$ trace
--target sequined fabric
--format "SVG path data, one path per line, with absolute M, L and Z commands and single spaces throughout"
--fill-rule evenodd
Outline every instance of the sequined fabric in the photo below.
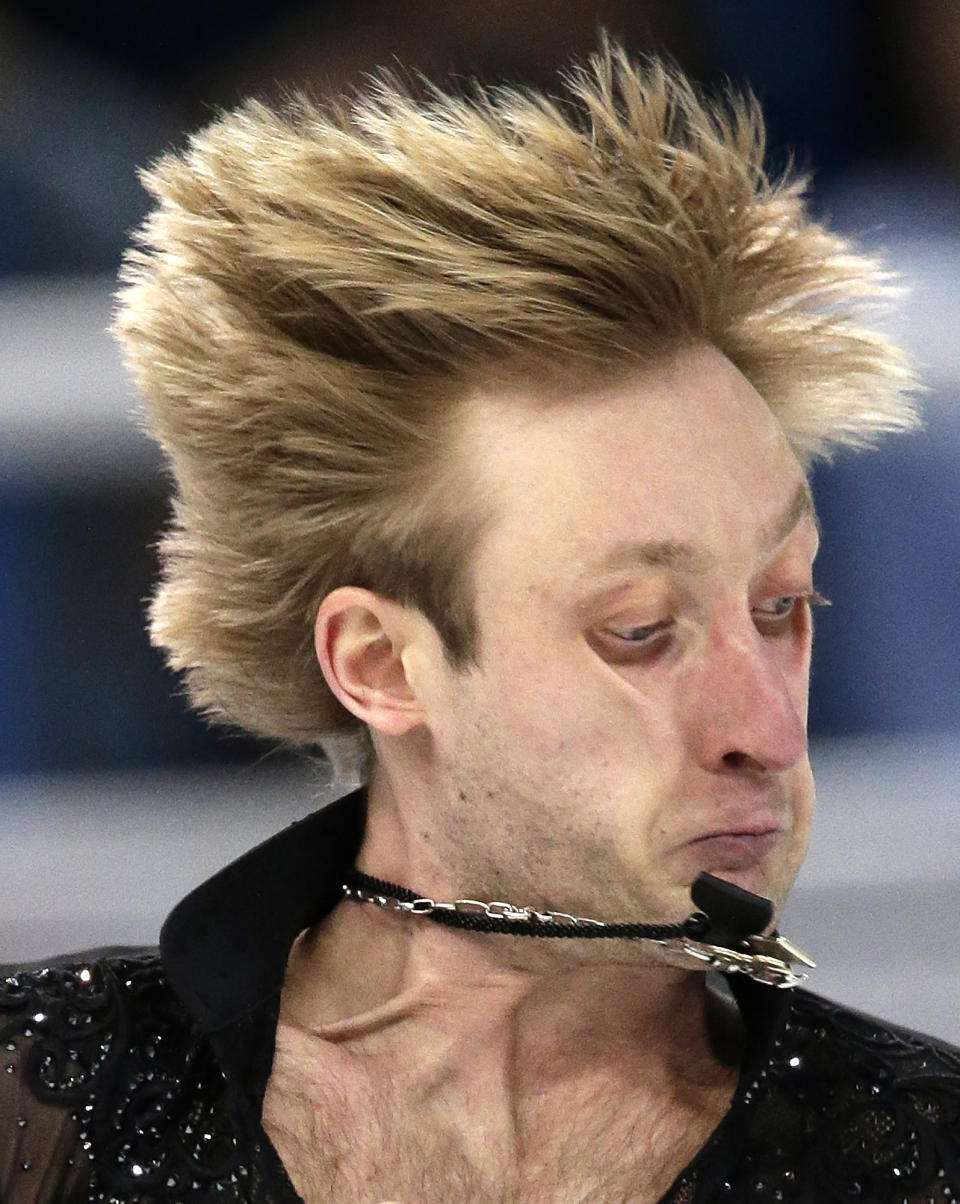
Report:
M 196 1035 L 194 1022 L 167 987 L 156 955 L 12 975 L 0 983 L 0 1199 L 5 1204 L 77 1204 L 85 1200 L 135 1204 L 157 1201 L 256 1201 L 262 1204 L 293 1204 L 297 1199 L 262 1131 L 251 1131 L 207 1040 Z M 790 994 L 788 1006 L 755 1076 L 742 1082 L 729 1115 L 666 1198 L 663 1204 L 704 1204 L 708 1201 L 802 1202 L 806 1204 L 945 1204 L 960 1197 L 960 1050 L 890 1027 L 799 991 Z
M 208 1042 L 196 1039 L 191 1018 L 167 989 L 157 956 L 108 959 L 91 964 L 11 975 L 0 982 L 0 1028 L 4 1081 L 0 1086 L 0 1201 L 7 1204 L 47 1201 L 66 1204 L 87 1200 L 133 1204 L 161 1201 L 227 1200 L 269 1202 L 296 1197 L 272 1194 L 262 1181 L 264 1162 L 258 1139 L 248 1136 Z
M 812 1204 L 939 1204 L 960 1199 L 960 1050 L 843 1008 L 803 991 L 795 991 L 760 1072 L 741 1086 L 730 1115 L 683 1179 L 668 1204 L 715 1201 Z M 698 1161 L 707 1173 L 699 1184 Z

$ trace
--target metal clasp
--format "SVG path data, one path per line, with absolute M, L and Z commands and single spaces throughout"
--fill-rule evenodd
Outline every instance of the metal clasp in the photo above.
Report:
M 488 906 L 485 902 L 473 899 L 457 899 L 450 905 L 450 909 L 462 914 L 483 917 L 488 914 L 487 908 Z
M 669 950 L 683 954 L 708 967 L 726 973 L 742 973 L 764 984 L 780 988 L 788 988 L 798 985 L 806 979 L 807 974 L 793 969 L 792 962 L 812 967 L 815 963 L 805 954 L 791 946 L 787 949 L 788 942 L 778 946 L 776 938 L 748 938 L 748 951 L 743 952 L 686 938 L 653 942 Z
M 532 918 L 530 908 L 519 908 L 507 902 L 499 901 L 492 901 L 485 905 L 485 913 L 488 918 L 512 921 L 528 921 Z
M 576 916 L 569 913 L 555 912 L 551 912 L 546 915 L 551 921 L 559 923 L 564 923 L 579 927 L 583 926 L 606 927 L 604 923 L 591 918 Z

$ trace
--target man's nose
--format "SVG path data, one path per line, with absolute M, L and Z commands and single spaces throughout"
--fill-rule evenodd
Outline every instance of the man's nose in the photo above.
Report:
M 806 670 L 785 674 L 782 654 L 751 624 L 747 630 L 711 635 L 705 663 L 700 666 L 691 714 L 697 759 L 704 767 L 715 771 L 726 769 L 786 770 L 798 762 L 808 749 L 803 708 L 807 689 Z

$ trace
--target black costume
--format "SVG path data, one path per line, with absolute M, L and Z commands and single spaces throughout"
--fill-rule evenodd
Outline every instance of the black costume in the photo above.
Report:
M 0 983 L 0 1204 L 78 1204 L 82 1201 L 164 1202 L 231 1201 L 295 1204 L 299 1199 L 259 1121 L 271 1065 L 281 985 L 294 936 L 319 919 L 339 901 L 344 868 L 353 864 L 364 826 L 363 795 L 347 796 L 254 849 L 190 894 L 174 909 L 163 929 L 159 951 L 125 951 L 9 973 Z M 728 1115 L 665 1196 L 661 1204 L 703 1204 L 707 1201 L 890 1204 L 960 1200 L 960 1050 L 839 1007 L 802 990 L 780 991 L 733 975 L 730 980 L 746 1025 L 748 1043 L 739 1085 Z

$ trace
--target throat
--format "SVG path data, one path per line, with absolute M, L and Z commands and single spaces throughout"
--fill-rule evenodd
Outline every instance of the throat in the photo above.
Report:
M 541 1090 L 543 1077 L 563 1081 L 577 1076 L 583 1066 L 608 1068 L 614 1076 L 626 1065 L 649 1077 L 685 1082 L 705 1083 L 741 1061 L 742 1034 L 738 1011 L 729 990 L 720 993 L 708 988 L 707 976 L 654 965 L 589 961 L 550 965 L 537 971 L 510 962 L 514 938 L 469 935 L 439 928 L 398 927 L 394 916 L 348 904 L 336 910 L 349 928 L 345 942 L 337 925 L 307 931 L 293 944 L 281 998 L 281 1021 L 323 1043 L 361 1050 L 366 1042 L 391 1046 L 403 1065 L 420 1065 L 429 1049 L 432 1064 L 444 1057 L 450 1062 L 449 1075 L 489 1077 L 499 1062 L 508 1065 L 511 1082 Z
M 326 932 L 304 933 L 293 949 L 282 994 L 273 1068 L 264 1103 L 263 1124 L 304 1200 L 416 1200 L 421 1204 L 457 1199 L 482 1204 L 552 1204 L 557 1201 L 618 1199 L 642 1204 L 659 1199 L 722 1118 L 735 1092 L 740 1049 L 736 1007 L 707 993 L 704 976 L 660 967 L 571 965 L 539 974 L 511 967 L 503 953 L 511 938 L 503 938 L 495 955 L 488 939 L 434 929 L 413 929 L 417 940 L 394 941 L 394 916 L 356 908 L 347 918 L 375 926 L 341 946 Z
M 264 1104 L 263 1124 L 306 1204 L 329 1200 L 417 1200 L 419 1204 L 437 1204 L 454 1199 L 480 1204 L 535 1204 L 616 1199 L 641 1204 L 658 1200 L 705 1143 L 729 1107 L 736 1083 L 736 1069 L 721 1064 L 678 1077 L 669 1061 L 639 1054 L 631 1041 L 618 1048 L 580 1042 L 577 1058 L 568 1050 L 553 1058 L 544 1043 L 518 1045 L 516 1030 L 500 1029 L 499 1040 L 484 1040 L 477 1031 L 459 1034 L 405 1018 L 385 1025 L 361 1025 L 349 1036 L 345 1027 L 329 1037 L 280 1023 L 277 1034 L 275 1061 Z
M 736 1089 L 738 1052 L 736 1010 L 704 993 L 702 976 L 685 976 L 669 997 L 670 1015 L 644 1009 L 634 973 L 626 968 L 553 979 L 500 973 L 475 974 L 472 979 L 411 972 L 407 985 L 371 1009 L 345 1016 L 327 1007 L 323 1023 L 305 1005 L 305 996 L 284 989 L 272 1071 L 264 1102 L 264 1127 L 306 1204 L 328 1200 L 416 1200 L 420 1204 L 456 1199 L 484 1204 L 554 1204 L 555 1200 L 617 1199 L 636 1204 L 658 1201 L 723 1118 Z

